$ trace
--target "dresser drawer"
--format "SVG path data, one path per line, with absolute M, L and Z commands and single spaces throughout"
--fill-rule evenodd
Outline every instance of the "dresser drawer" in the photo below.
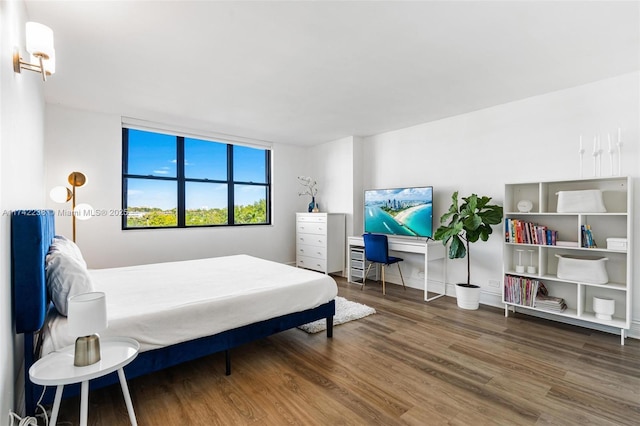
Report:
M 297 256 L 303 256 L 310 257 L 318 259 L 326 259 L 326 255 L 327 255 L 325 247 L 298 244 L 297 249 Z
M 305 256 L 297 256 L 297 266 L 300 267 L 316 270 L 322 272 L 326 270 L 326 259 L 319 259 L 311 257 Z
M 327 223 L 309 222 L 297 222 L 297 233 L 319 234 L 326 235 L 327 231 Z
M 327 221 L 327 216 L 325 215 L 310 214 L 308 215 L 298 215 L 297 218 L 297 222 L 314 223 L 326 223 Z
M 297 245 L 308 245 L 322 247 L 326 247 L 327 240 L 327 236 L 323 234 L 315 234 L 299 233 L 297 236 Z

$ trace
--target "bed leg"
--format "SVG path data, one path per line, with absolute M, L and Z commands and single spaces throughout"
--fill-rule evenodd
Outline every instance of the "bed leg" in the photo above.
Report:
M 231 373 L 231 369 L 230 352 L 229 350 L 225 350 L 225 363 L 226 369 L 225 373 L 228 377 Z
M 333 336 L 333 315 L 326 318 L 326 323 L 327 327 L 326 328 L 327 338 L 332 338 Z
M 31 416 L 35 415 L 36 408 L 35 391 L 36 386 L 30 381 L 29 374 L 29 369 L 35 362 L 35 358 L 33 340 L 33 333 L 24 333 L 23 337 L 24 339 L 24 359 L 25 363 L 24 368 L 24 375 L 25 407 L 25 412 L 27 416 Z

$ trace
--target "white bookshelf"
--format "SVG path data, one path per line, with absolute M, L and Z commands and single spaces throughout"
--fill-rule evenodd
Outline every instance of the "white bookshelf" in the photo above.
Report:
M 538 314 L 551 319 L 612 331 L 619 330 L 622 344 L 631 325 L 632 289 L 632 228 L 633 224 L 632 179 L 627 176 L 556 181 L 505 184 L 504 213 L 504 230 L 503 271 L 505 278 L 502 288 L 502 300 L 505 305 L 505 317 L 511 312 Z M 506 276 L 525 278 L 542 282 L 552 297 L 562 297 L 568 307 L 560 313 L 508 301 L 505 292 Z M 558 261 L 557 255 L 564 255 L 596 257 L 607 257 L 605 265 L 609 281 L 603 284 L 596 284 L 557 277 Z M 558 191 L 602 190 L 606 213 L 583 212 L 569 213 L 557 213 Z M 507 223 L 514 220 L 537 224 L 557 231 L 557 240 L 573 242 L 575 247 L 523 243 L 514 241 L 508 233 Z M 615 300 L 615 311 L 611 320 L 597 318 L 593 310 L 593 297 Z M 607 238 L 627 238 L 626 251 L 607 249 Z M 590 226 L 596 248 L 583 248 L 582 226 Z M 533 206 L 530 212 L 520 212 L 517 207 L 520 200 L 530 200 Z M 523 250 L 520 264 L 525 269 L 516 271 L 519 250 Z M 528 265 L 535 267 L 535 272 L 527 270 Z

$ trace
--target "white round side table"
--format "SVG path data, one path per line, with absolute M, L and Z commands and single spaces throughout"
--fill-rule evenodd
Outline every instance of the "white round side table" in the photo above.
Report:
M 45 386 L 57 386 L 55 395 L 50 424 L 55 426 L 61 401 L 64 385 L 76 383 L 81 383 L 80 426 L 87 426 L 89 380 L 104 376 L 112 372 L 117 371 L 129 416 L 132 425 L 137 426 L 135 415 L 123 368 L 135 359 L 139 350 L 139 343 L 133 339 L 122 337 L 109 337 L 100 339 L 101 355 L 101 360 L 94 364 L 82 367 L 74 366 L 74 344 L 49 354 L 40 359 L 29 368 L 29 376 L 33 383 Z

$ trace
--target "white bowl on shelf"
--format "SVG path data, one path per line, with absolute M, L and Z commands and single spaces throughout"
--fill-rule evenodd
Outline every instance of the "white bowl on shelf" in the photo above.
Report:
M 607 299 L 603 298 L 593 297 L 593 309 L 595 313 L 596 318 L 604 320 L 612 320 L 615 309 L 615 301 L 612 299 Z

